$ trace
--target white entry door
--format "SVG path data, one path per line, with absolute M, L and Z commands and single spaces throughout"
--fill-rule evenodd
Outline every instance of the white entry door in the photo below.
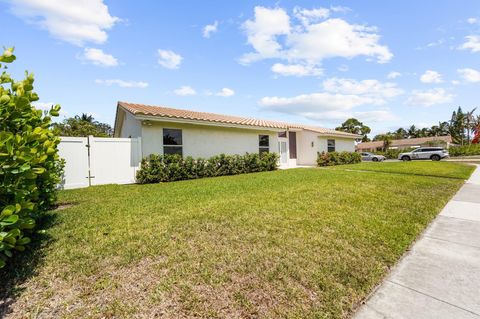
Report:
M 278 146 L 280 158 L 280 165 L 288 165 L 288 161 L 287 144 L 287 140 L 279 139 Z

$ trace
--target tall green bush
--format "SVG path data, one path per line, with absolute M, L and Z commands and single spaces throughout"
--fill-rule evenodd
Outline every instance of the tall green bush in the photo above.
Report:
M 34 108 L 30 103 L 38 100 L 38 96 L 33 90 L 34 75 L 27 72 L 24 80 L 18 81 L 14 80 L 3 70 L 0 80 L 0 177 L 1 181 L 0 194 L 0 268 L 4 267 L 8 258 L 12 256 L 15 251 L 23 251 L 25 247 L 31 240 L 29 236 L 34 230 L 36 225 L 36 220 L 40 213 L 54 204 L 56 199 L 56 188 L 62 168 L 57 152 L 57 146 L 60 140 L 51 130 L 51 117 L 59 115 L 60 106 L 56 105 L 47 114 Z M 0 68 L 6 68 L 5 64 L 14 62 L 13 49 L 6 49 L 0 59 Z
M 448 149 L 450 156 L 454 157 L 457 156 L 467 156 L 480 155 L 480 144 L 469 144 L 471 145 L 457 146 L 453 146 Z
M 323 152 L 317 154 L 317 166 L 330 166 L 350 164 L 361 163 L 361 157 L 360 153 L 343 151 L 344 152 Z
M 208 177 L 231 175 L 254 172 L 269 171 L 277 169 L 278 155 L 275 153 L 249 154 L 242 155 L 228 155 L 222 154 L 206 159 L 201 158 L 195 159 L 191 157 L 182 158 L 180 155 L 157 155 L 153 154 L 147 157 L 142 160 L 141 167 L 137 174 L 137 181 L 142 184 L 149 183 L 170 182 L 172 181 L 194 179 Z

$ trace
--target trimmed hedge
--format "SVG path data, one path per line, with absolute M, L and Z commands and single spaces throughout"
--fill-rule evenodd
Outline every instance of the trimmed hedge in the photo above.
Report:
M 465 156 L 480 155 L 480 144 L 470 144 L 472 145 L 457 146 L 453 146 L 448 149 L 450 156 L 454 157 L 459 156 Z
M 317 166 L 329 166 L 349 164 L 361 163 L 361 157 L 360 153 L 343 151 L 344 152 L 326 152 L 318 153 L 317 160 Z
M 207 177 L 212 177 L 275 170 L 277 169 L 278 155 L 275 153 L 249 154 L 242 155 L 229 155 L 221 154 L 208 159 L 188 157 L 183 158 L 179 155 L 157 155 L 153 154 L 147 157 L 142 160 L 140 169 L 136 174 L 137 182 L 142 184 L 151 183 L 168 182 L 182 180 L 195 179 Z

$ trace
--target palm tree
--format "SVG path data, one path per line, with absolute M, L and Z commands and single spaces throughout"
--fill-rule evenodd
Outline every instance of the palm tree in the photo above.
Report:
M 396 139 L 404 139 L 408 137 L 408 133 L 405 129 L 401 128 L 400 128 L 395 131 L 394 135 Z
M 476 108 L 474 108 L 474 109 L 470 111 L 465 113 L 465 119 L 464 117 L 465 123 L 465 127 L 467 131 L 467 144 L 470 144 L 470 132 L 473 130 L 475 122 L 475 116 L 472 114 L 475 112 Z
M 383 151 L 386 152 L 390 146 L 392 142 L 392 136 L 391 138 L 390 134 L 384 134 L 381 139 L 383 142 Z
M 86 113 L 82 113 L 80 116 L 76 115 L 75 118 L 81 121 L 87 122 L 89 123 L 93 123 L 94 121 L 94 117 L 91 115 Z
M 408 127 L 408 137 L 410 138 L 414 138 L 418 137 L 418 129 L 414 126 L 416 125 L 412 125 L 409 129 Z
M 447 122 L 439 122 L 438 129 L 439 136 L 445 136 L 449 134 L 449 123 Z

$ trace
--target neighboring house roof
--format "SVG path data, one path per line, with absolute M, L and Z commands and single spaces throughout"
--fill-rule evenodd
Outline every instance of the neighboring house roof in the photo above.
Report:
M 218 123 L 227 124 L 278 129 L 301 129 L 316 132 L 323 135 L 332 136 L 337 136 L 349 138 L 361 138 L 360 135 L 353 134 L 320 127 L 282 122 L 257 119 L 211 113 L 194 111 L 164 107 L 124 102 L 118 102 L 118 108 L 122 108 L 136 116 L 140 115 L 151 116 L 162 118 L 169 118 Z
M 408 139 L 404 139 L 392 140 L 390 147 L 400 147 L 417 146 L 422 145 L 429 142 L 440 141 L 451 144 L 452 140 L 451 136 L 436 136 L 434 137 L 412 138 Z M 372 142 L 362 142 L 356 146 L 357 150 L 374 149 L 383 147 L 383 141 L 374 141 Z

